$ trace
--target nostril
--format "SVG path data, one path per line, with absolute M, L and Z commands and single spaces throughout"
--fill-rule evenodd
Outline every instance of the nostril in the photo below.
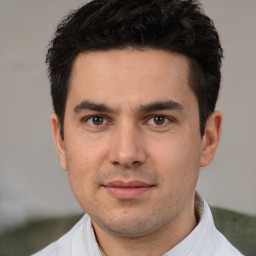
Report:
M 123 166 L 125 168 L 131 168 L 132 166 L 134 167 L 138 166 L 142 164 L 140 161 L 136 161 L 121 163 L 117 161 L 113 161 L 112 164 L 115 166 Z
M 134 161 L 132 164 L 136 166 L 140 165 L 142 163 L 139 161 Z
M 113 164 L 114 166 L 118 166 L 119 165 L 118 161 L 114 161 Z

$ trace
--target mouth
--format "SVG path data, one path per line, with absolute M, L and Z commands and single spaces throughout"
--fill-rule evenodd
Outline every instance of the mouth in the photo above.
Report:
M 127 182 L 119 180 L 115 180 L 107 183 L 103 186 L 106 191 L 113 197 L 117 199 L 126 200 L 130 200 L 135 199 L 139 197 L 153 189 L 156 186 L 151 184 L 136 180 Z

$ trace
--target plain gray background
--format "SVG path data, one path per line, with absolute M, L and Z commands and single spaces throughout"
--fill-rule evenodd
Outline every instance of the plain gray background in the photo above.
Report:
M 37 218 L 82 212 L 70 190 L 66 173 L 60 169 L 59 162 L 51 136 L 49 117 L 52 110 L 49 87 L 44 61 L 47 45 L 53 35 L 56 25 L 67 11 L 80 6 L 87 1 L 77 0 L 0 0 L 0 133 L 0 229 L 21 224 L 32 218 Z M 222 87 L 217 108 L 223 112 L 224 116 L 222 139 L 215 159 L 210 166 L 202 169 L 198 187 L 199 192 L 212 204 L 256 215 L 256 110 L 256 35 L 255 31 L 256 19 L 256 0 L 202 0 L 203 5 L 206 12 L 214 21 L 219 32 L 225 52 Z

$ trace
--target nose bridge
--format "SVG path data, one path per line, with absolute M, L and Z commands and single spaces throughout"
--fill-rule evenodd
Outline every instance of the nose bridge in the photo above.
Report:
M 127 167 L 129 167 L 135 164 L 137 165 L 142 163 L 145 161 L 146 157 L 145 151 L 143 145 L 143 141 L 139 127 L 134 123 L 128 121 L 130 120 L 124 120 L 116 126 L 112 135 L 110 158 L 111 162 L 116 165 L 121 165 Z

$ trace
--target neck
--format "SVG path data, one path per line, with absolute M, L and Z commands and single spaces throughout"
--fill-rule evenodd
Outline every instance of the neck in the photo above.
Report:
M 194 205 L 194 201 L 192 206 L 189 210 L 183 211 L 176 216 L 172 221 L 160 229 L 146 235 L 138 237 L 131 237 L 119 236 L 115 234 L 112 234 L 100 228 L 97 224 L 93 222 L 95 232 L 98 242 L 99 246 L 106 256 L 126 256 L 130 255 L 137 256 L 153 256 L 162 255 L 171 249 L 185 238 L 194 229 L 197 224 L 195 214 Z

